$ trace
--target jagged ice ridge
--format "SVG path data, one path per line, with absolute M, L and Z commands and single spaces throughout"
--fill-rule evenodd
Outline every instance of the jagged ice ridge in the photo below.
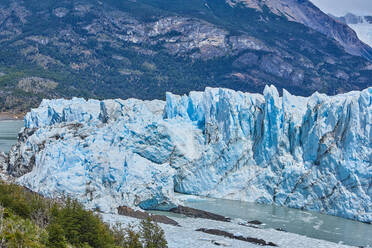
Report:
M 266 86 L 263 95 L 216 88 L 206 88 L 204 92 L 190 92 L 188 96 L 180 96 L 167 93 L 166 100 L 143 101 L 134 99 L 97 101 L 75 98 L 71 100 L 44 100 L 39 107 L 28 113 L 25 118 L 25 126 L 18 143 L 9 153 L 8 173 L 18 178 L 17 182 L 47 196 L 69 194 L 77 198 L 90 208 L 98 208 L 106 212 L 115 212 L 118 206 L 124 205 L 146 209 L 169 209 L 177 204 L 173 196 L 174 192 L 279 205 L 316 211 L 366 222 L 372 222 L 372 88 L 335 96 L 328 96 L 316 93 L 309 97 L 294 96 L 284 90 L 282 98 L 274 86 Z

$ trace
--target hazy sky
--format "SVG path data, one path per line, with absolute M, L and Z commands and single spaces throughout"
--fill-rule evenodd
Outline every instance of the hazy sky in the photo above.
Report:
M 366 14 L 372 15 L 372 0 L 309 0 L 311 1 L 319 8 L 324 12 L 326 13 L 330 13 L 334 15 L 339 16 L 343 15 L 349 12 L 362 15 L 368 15 Z

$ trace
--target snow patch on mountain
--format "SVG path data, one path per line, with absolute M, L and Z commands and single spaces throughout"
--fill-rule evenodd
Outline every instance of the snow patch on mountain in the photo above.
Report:
M 357 34 L 360 40 L 361 40 L 367 44 L 372 47 L 372 23 L 371 23 L 364 21 L 364 22 L 356 24 L 348 24 Z
M 337 17 L 330 15 L 331 16 L 335 19 L 336 19 L 346 24 L 350 27 L 356 32 L 359 39 L 371 47 L 372 47 L 372 16 L 359 16 L 349 13 L 345 15 L 346 16 Z
M 307 98 L 292 95 L 284 90 L 282 98 L 274 86 L 266 86 L 263 95 L 216 88 L 206 88 L 204 92 L 195 92 L 182 96 L 167 93 L 166 101 L 116 100 L 85 100 L 76 98 L 69 100 L 44 100 L 39 108 L 33 110 L 25 116 L 26 128 L 17 145 L 10 150 L 8 172 L 17 178 L 19 183 L 47 196 L 69 194 L 81 200 L 87 207 L 100 209 L 106 212 L 114 212 L 118 206 L 124 205 L 146 209 L 169 209 L 178 204 L 174 197 L 174 191 L 189 194 L 281 205 L 321 212 L 366 222 L 372 222 L 372 87 L 360 92 L 352 92 L 336 96 L 328 96 L 317 93 Z

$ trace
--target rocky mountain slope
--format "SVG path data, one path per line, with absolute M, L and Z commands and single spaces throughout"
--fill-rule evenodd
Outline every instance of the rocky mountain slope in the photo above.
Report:
M 360 41 L 353 30 L 346 25 L 337 22 L 329 16 L 321 11 L 313 4 L 309 1 L 297 0 L 279 0 L 281 1 L 273 0 L 228 0 L 233 6 L 235 2 L 241 2 L 252 8 L 262 11 L 264 7 L 268 7 L 272 12 L 278 15 L 284 15 L 289 20 L 301 23 L 339 42 L 345 49 L 349 53 L 359 56 L 363 56 L 372 61 L 372 48 Z
M 371 65 L 365 58 L 370 58 L 369 48 L 361 44 L 347 26 L 330 19 L 307 1 L 275 1 L 175 0 L 99 1 L 78 0 L 46 1 L 2 0 L 0 4 L 0 111 L 23 111 L 38 105 L 42 98 L 70 97 L 75 96 L 98 98 L 134 97 L 142 99 L 163 99 L 166 90 L 181 94 L 194 90 L 203 90 L 207 85 L 261 93 L 266 83 L 273 83 L 280 89 L 284 87 L 292 93 L 300 95 L 310 95 L 316 90 L 330 94 L 336 94 L 355 89 L 360 90 L 371 85 L 372 72 Z
M 208 88 L 203 92 L 192 92 L 187 96 L 180 96 L 167 93 L 166 102 L 160 100 L 144 101 L 135 99 L 123 100 L 87 101 L 77 98 L 70 100 L 44 100 L 39 108 L 33 110 L 25 116 L 26 128 L 21 135 L 18 143 L 10 152 L 7 161 L 7 173 L 17 178 L 17 182 L 46 196 L 56 196 L 60 194 L 73 195 L 90 208 L 108 212 L 115 211 L 118 206 L 126 206 L 166 210 L 174 207 L 177 203 L 174 197 L 174 192 L 279 205 L 316 211 L 366 222 L 372 222 L 371 146 L 372 106 L 372 88 L 331 97 L 317 93 L 309 97 L 294 96 L 284 90 L 282 98 L 274 86 L 266 86 L 263 95 L 238 92 L 226 89 Z

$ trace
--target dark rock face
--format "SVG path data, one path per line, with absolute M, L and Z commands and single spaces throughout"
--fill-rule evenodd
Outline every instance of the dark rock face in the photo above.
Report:
M 268 55 L 266 55 L 261 58 L 260 67 L 262 70 L 266 72 L 274 75 L 278 77 L 286 78 L 286 79 L 290 78 L 291 75 L 293 71 L 293 67 L 288 63 L 287 63 L 282 59 L 278 56 Z
M 243 69 L 247 67 L 252 67 L 257 65 L 259 60 L 259 58 L 256 54 L 252 53 L 245 53 L 236 59 L 233 63 L 233 67 L 237 68 L 238 69 Z
M 35 128 L 25 128 L 22 132 L 18 134 L 18 142 L 13 146 L 9 152 L 6 157 L 6 166 L 7 174 L 13 177 L 20 177 L 32 171 L 35 165 L 35 161 L 37 156 L 45 147 L 45 142 L 51 142 L 64 138 L 60 133 L 56 133 L 49 137 L 44 140 L 40 141 L 33 146 L 32 149 L 25 149 L 25 144 L 31 136 L 39 129 Z M 73 130 L 73 134 L 75 137 L 79 137 L 83 140 L 87 137 L 87 133 L 81 133 L 80 129 L 83 125 L 80 123 L 72 123 L 61 126 L 66 127 L 71 130 Z M 57 120 L 61 116 L 54 116 L 53 118 Z
M 179 206 L 176 208 L 174 208 L 169 211 L 171 212 L 184 215 L 189 217 L 196 218 L 210 219 L 213 220 L 226 222 L 230 222 L 230 219 L 220 215 L 205 211 L 192 208 L 183 206 Z
M 276 247 L 278 246 L 274 243 L 265 241 L 266 240 L 254 238 L 248 237 L 238 236 L 228 232 L 216 229 L 211 229 L 201 228 L 196 230 L 197 231 L 219 236 L 227 237 L 231 239 L 235 239 L 251 243 L 258 245 L 267 246 L 271 246 Z
M 6 171 L 7 165 L 6 167 L 7 161 L 7 155 L 0 151 L 0 173 L 4 173 Z
M 285 229 L 281 228 L 276 228 L 275 230 L 283 232 L 287 232 Z
M 249 227 L 253 228 L 260 229 L 260 225 L 264 224 L 263 223 L 257 220 L 252 220 L 254 221 L 249 221 L 239 222 L 238 224 L 242 226 Z
M 141 219 L 151 218 L 152 221 L 160 223 L 178 226 L 180 225 L 175 221 L 165 216 L 159 215 L 151 215 L 145 212 L 137 210 L 132 210 L 134 209 L 124 206 L 122 206 L 118 208 L 118 214 L 134 218 Z
M 247 223 L 255 225 L 262 225 L 263 223 L 262 222 L 257 220 L 252 220 L 254 221 L 248 221 Z
M 32 171 L 35 165 L 35 161 L 36 153 L 33 151 L 26 151 L 21 154 L 22 150 L 21 148 L 28 137 L 32 136 L 37 129 L 24 129 L 23 133 L 19 133 L 18 141 L 16 145 L 12 147 L 8 154 L 7 165 L 7 174 L 8 174 L 14 177 L 19 177 Z M 37 151 L 44 149 L 43 144 L 39 144 L 37 148 Z

